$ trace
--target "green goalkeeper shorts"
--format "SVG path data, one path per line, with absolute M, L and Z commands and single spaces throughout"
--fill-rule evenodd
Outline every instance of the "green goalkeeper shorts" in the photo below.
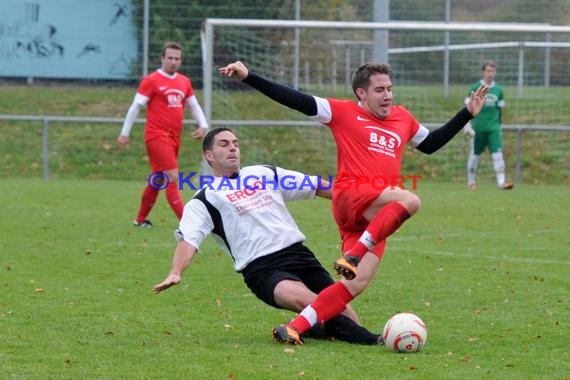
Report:
M 479 155 L 483 153 L 487 147 L 491 154 L 499 152 L 502 150 L 502 141 L 501 130 L 497 130 L 493 131 L 488 131 L 476 132 L 473 143 L 473 150 L 475 155 Z

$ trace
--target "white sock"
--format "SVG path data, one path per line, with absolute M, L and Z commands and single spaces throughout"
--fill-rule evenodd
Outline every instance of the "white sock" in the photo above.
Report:
M 359 243 L 360 242 L 370 250 L 374 248 L 376 244 L 372 236 L 369 232 L 365 230 L 359 239 Z
M 311 325 L 312 326 L 316 324 L 317 322 L 317 314 L 316 312 L 310 304 L 301 311 L 300 315 L 304 317 Z
M 468 172 L 468 184 L 474 184 L 476 181 L 476 175 L 479 158 L 479 156 L 474 154 L 473 152 L 472 152 L 469 157 L 467 166 Z
M 494 153 L 491 155 L 493 163 L 493 167 L 496 173 L 497 183 L 498 186 L 502 186 L 505 182 L 505 165 L 503 155 L 501 151 Z

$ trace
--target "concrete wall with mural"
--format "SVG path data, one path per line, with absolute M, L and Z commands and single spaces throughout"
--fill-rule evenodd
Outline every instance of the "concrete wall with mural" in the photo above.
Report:
M 131 2 L 127 0 L 30 0 L 0 0 L 0 77 L 24 77 L 86 79 L 126 79 L 136 77 L 131 71 L 132 63 L 139 58 L 136 30 L 133 19 Z

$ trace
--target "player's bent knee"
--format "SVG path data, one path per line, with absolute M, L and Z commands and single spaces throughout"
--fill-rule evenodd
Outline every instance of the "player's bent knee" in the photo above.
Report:
M 421 205 L 421 201 L 419 197 L 413 193 L 409 192 L 407 195 L 406 199 L 402 202 L 403 205 L 406 209 L 412 216 L 414 214 L 420 209 Z
M 275 302 L 280 306 L 287 309 L 295 311 L 300 311 L 314 301 L 316 295 L 302 283 L 300 281 L 288 280 L 283 280 L 278 283 L 273 291 Z
M 169 177 L 168 178 L 170 182 L 174 182 L 177 183 L 178 181 L 178 170 L 176 169 L 173 170 L 170 170 L 164 171 L 164 174 Z

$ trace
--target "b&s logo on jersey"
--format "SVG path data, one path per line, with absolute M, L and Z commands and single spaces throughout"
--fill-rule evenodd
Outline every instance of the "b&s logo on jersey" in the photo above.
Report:
M 395 133 L 391 131 L 387 130 L 374 126 L 366 126 L 365 129 L 370 129 L 369 138 L 369 145 L 368 149 L 375 152 L 380 153 L 387 155 L 391 157 L 396 157 L 396 150 L 401 146 L 401 140 L 400 136 Z
M 182 101 L 184 98 L 184 94 L 182 91 L 175 89 L 170 89 L 165 92 L 166 96 L 167 94 L 168 103 L 168 107 L 171 108 L 179 108 L 183 106 Z

